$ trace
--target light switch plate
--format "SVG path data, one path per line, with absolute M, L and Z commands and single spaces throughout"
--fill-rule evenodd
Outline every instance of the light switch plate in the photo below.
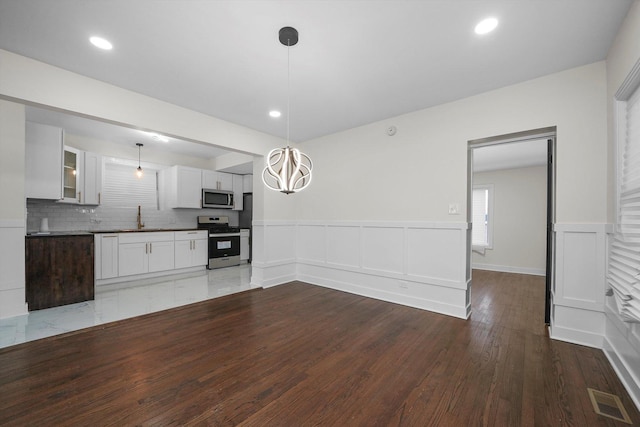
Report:
M 449 209 L 448 211 L 449 215 L 456 215 L 460 213 L 459 210 L 459 205 L 457 204 L 449 204 Z

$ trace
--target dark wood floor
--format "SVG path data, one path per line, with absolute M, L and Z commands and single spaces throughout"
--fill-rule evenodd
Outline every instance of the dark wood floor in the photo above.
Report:
M 541 277 L 474 271 L 472 320 L 466 321 L 296 282 L 264 290 L 255 290 L 0 350 L 0 425 L 134 425 L 357 426 L 474 426 L 578 426 L 623 425 L 594 414 L 585 388 L 589 387 L 620 395 L 635 424 L 640 424 L 640 417 L 601 351 L 550 340 L 543 324 L 544 281 Z

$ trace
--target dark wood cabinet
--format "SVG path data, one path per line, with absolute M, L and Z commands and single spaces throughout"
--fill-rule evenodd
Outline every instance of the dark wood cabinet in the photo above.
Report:
M 27 236 L 25 241 L 26 267 L 26 301 L 30 311 L 75 303 L 94 299 L 94 235 L 63 235 L 61 236 Z

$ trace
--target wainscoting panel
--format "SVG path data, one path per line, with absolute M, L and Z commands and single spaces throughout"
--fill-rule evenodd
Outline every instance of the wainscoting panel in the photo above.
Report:
M 470 309 L 467 289 L 468 285 L 466 270 L 467 224 L 463 223 L 341 222 L 301 221 L 297 225 L 297 279 L 305 282 L 463 318 L 467 318 L 470 313 Z
M 326 262 L 328 266 L 355 268 L 361 268 L 361 230 L 359 226 L 347 225 L 337 225 L 333 224 L 326 227 L 327 239 Z
M 251 287 L 269 287 L 288 282 L 296 279 L 296 224 L 284 221 L 254 221 L 252 229 L 253 233 L 252 240 L 252 268 Z
M 604 303 L 606 284 L 607 231 L 612 227 L 607 224 L 555 224 L 554 229 L 556 242 L 555 273 L 555 287 L 552 293 L 553 313 L 550 330 L 552 338 L 598 348 L 602 348 L 605 326 Z
M 315 244 L 298 244 L 298 249 L 297 258 L 314 262 L 324 262 L 326 257 L 326 237 L 325 226 L 321 225 L 302 225 L 298 227 L 297 238 L 300 242 L 312 242 Z
M 0 220 L 0 318 L 6 318 L 25 314 L 28 312 L 25 300 L 25 224 L 24 220 Z
M 604 301 L 604 294 L 603 283 L 599 281 L 604 279 L 603 262 L 603 257 L 606 257 L 604 243 L 597 240 L 604 238 L 604 233 L 579 231 L 564 231 L 558 240 L 558 252 L 563 258 L 563 269 L 558 271 L 558 279 L 563 283 L 562 292 L 557 294 L 561 299 L 593 305 L 592 308 L 601 309 Z
M 402 274 L 403 270 L 404 256 L 404 229 L 399 227 L 369 226 L 362 227 L 362 267 L 373 272 Z
M 265 252 L 266 262 L 271 263 L 294 262 L 296 258 L 296 229 L 295 225 L 289 224 L 273 224 L 266 228 L 265 239 L 267 251 Z
M 443 281 L 464 282 L 465 272 L 465 265 L 464 238 L 467 230 L 439 228 L 407 228 L 407 274 L 413 277 Z

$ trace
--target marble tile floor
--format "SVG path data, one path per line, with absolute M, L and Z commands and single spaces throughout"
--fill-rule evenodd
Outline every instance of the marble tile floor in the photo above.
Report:
M 29 312 L 28 314 L 0 320 L 0 348 L 6 347 L 84 328 L 214 298 L 250 289 L 251 268 L 250 263 L 235 267 L 230 267 L 162 278 L 149 279 L 99 286 L 95 291 L 95 300 Z

